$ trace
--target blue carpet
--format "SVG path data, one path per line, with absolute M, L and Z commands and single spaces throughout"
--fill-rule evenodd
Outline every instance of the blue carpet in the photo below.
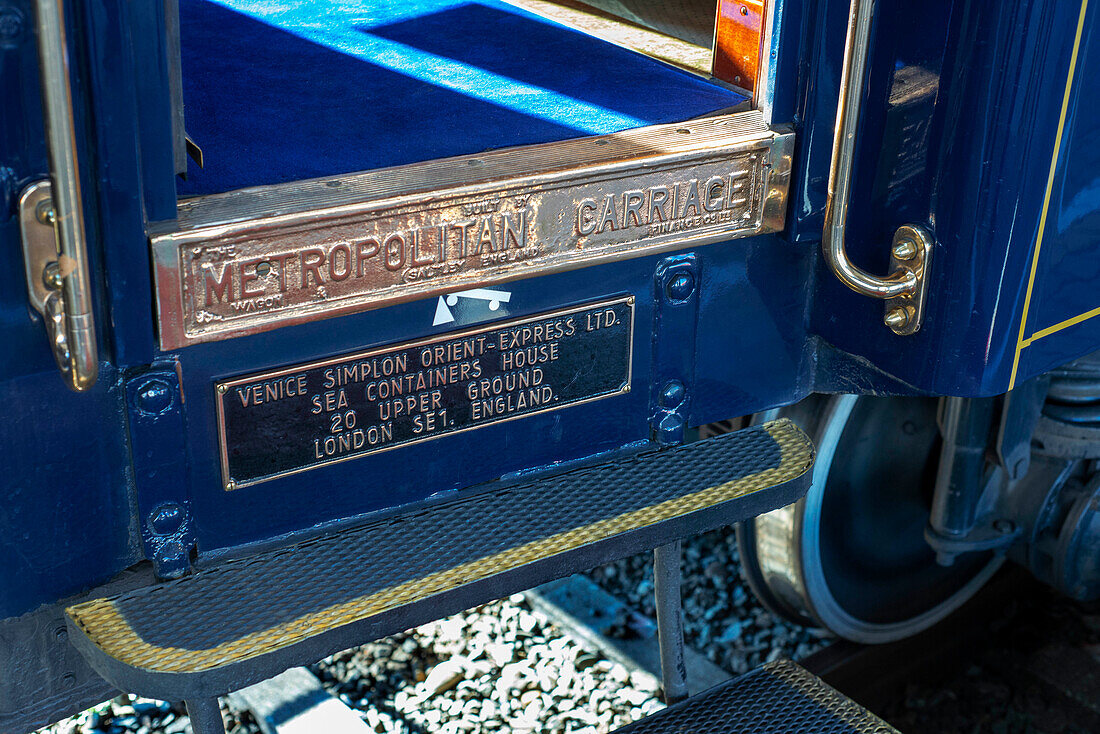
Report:
M 186 130 L 205 153 L 205 170 L 190 163 L 187 180 L 177 183 L 180 195 L 193 195 L 371 169 L 524 144 L 546 142 L 688 119 L 743 102 L 742 96 L 651 59 L 572 30 L 500 2 L 364 0 L 180 0 Z

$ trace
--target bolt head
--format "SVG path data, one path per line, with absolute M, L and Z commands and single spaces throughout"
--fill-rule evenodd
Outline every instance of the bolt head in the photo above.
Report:
M 178 531 L 182 527 L 185 515 L 184 510 L 178 503 L 170 502 L 159 506 L 149 515 L 149 525 L 153 532 L 160 535 L 169 535 Z
M 670 414 L 663 417 L 660 422 L 658 428 L 659 436 L 662 443 L 670 444 L 682 441 L 684 424 L 683 419 L 678 415 L 674 414 Z
M 681 272 L 672 277 L 668 282 L 666 288 L 666 293 L 669 299 L 675 302 L 681 302 L 686 300 L 691 296 L 694 289 L 694 279 L 690 273 Z
M 63 278 L 61 274 L 60 265 L 57 261 L 51 261 L 45 267 L 43 274 L 43 282 L 48 289 L 60 291 L 63 285 Z
M 151 415 L 161 414 L 171 407 L 173 401 L 172 388 L 162 379 L 153 378 L 142 384 L 137 390 L 136 399 L 138 409 L 144 413 Z
M 892 249 L 893 256 L 898 260 L 907 261 L 915 258 L 918 252 L 916 244 L 912 240 L 905 239 L 895 244 Z
M 895 331 L 904 328 L 909 324 L 910 318 L 908 311 L 902 307 L 896 307 L 888 311 L 884 319 L 885 324 Z
M 683 402 L 686 392 L 683 383 L 677 380 L 670 380 L 663 388 L 661 394 L 661 406 L 668 408 L 672 408 L 678 406 Z
M 52 200 L 48 199 L 44 199 L 37 204 L 35 212 L 36 219 L 42 224 L 51 225 L 56 222 L 56 211 L 53 206 Z
M 158 549 L 157 554 L 159 560 L 166 563 L 178 562 L 186 557 L 186 549 L 181 541 L 173 539 L 165 543 Z

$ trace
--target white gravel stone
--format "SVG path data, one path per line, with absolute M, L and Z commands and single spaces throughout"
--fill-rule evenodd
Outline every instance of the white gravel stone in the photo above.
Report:
M 420 697 L 425 698 L 449 691 L 456 686 L 465 677 L 465 669 L 460 659 L 454 658 L 442 661 L 431 670 L 421 685 Z
M 379 716 L 385 731 L 400 734 L 425 729 L 456 734 L 485 734 L 496 731 L 570 733 L 586 730 L 602 734 L 661 706 L 651 676 L 633 677 L 624 667 L 602 658 L 597 650 L 586 650 L 558 630 L 540 613 L 527 607 L 522 597 L 513 597 L 389 638 L 332 656 L 312 668 L 331 692 L 356 691 L 355 706 L 395 712 L 396 718 Z

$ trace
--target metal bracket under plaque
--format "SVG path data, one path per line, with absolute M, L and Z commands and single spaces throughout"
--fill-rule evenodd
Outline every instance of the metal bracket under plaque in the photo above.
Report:
M 768 127 L 757 110 L 591 137 L 440 160 L 337 177 L 252 188 L 180 201 L 178 221 L 157 224 L 151 232 L 161 345 L 164 350 L 234 337 L 441 294 L 685 247 L 782 230 L 794 135 Z

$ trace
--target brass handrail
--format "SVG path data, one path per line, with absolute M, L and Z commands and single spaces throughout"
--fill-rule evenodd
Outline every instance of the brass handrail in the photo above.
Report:
M 69 386 L 76 391 L 83 391 L 95 383 L 98 370 L 96 340 L 76 146 L 68 51 L 65 35 L 65 18 L 62 0 L 36 0 L 36 15 L 40 76 L 47 148 L 52 186 L 49 219 L 56 231 L 58 258 L 49 275 L 59 293 L 54 318 L 47 318 L 54 354 Z
M 826 261 L 839 280 L 855 292 L 872 297 L 889 300 L 886 322 L 898 334 L 914 333 L 919 327 L 923 311 L 923 282 L 931 253 L 932 235 L 921 225 L 904 225 L 894 237 L 892 270 L 887 276 L 879 276 L 866 272 L 849 259 L 846 248 L 846 227 L 851 175 L 855 153 L 875 0 L 851 0 L 828 184 L 822 245 Z

